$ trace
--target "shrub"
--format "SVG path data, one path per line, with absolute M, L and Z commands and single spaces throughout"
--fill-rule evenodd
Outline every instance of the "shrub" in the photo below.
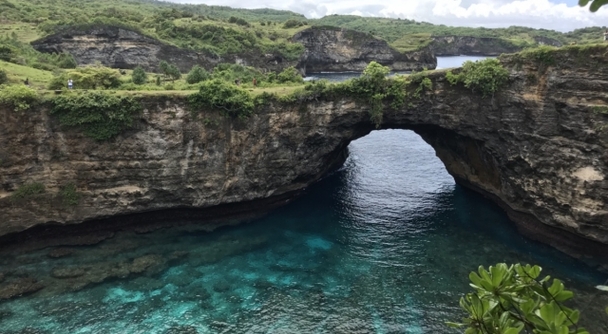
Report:
M 28 87 L 24 85 L 6 85 L 0 87 L 0 104 L 8 106 L 12 108 L 16 111 L 24 111 L 29 109 L 39 101 L 39 97 L 37 91 Z
M 260 82 L 267 77 L 263 73 L 256 69 L 252 67 L 235 64 L 222 63 L 217 65 L 213 70 L 211 77 L 214 79 L 218 79 L 229 82 L 233 82 L 238 79 L 244 83 L 252 82 L 253 78 L 257 78 L 258 82 Z
M 0 69 L 0 85 L 4 84 L 8 82 L 8 77 L 6 71 Z
M 244 26 L 249 26 L 249 23 L 245 20 L 241 18 L 237 18 L 233 16 L 231 16 L 228 21 L 230 23 L 232 23 Z
M 494 333 L 517 334 L 523 330 L 527 333 L 566 333 L 589 334 L 586 330 L 578 326 L 579 312 L 566 307 L 564 303 L 573 297 L 573 293 L 565 289 L 564 284 L 558 279 L 551 280 L 549 276 L 539 279 L 541 270 L 539 266 L 522 265 L 518 264 L 509 266 L 503 263 L 488 267 L 487 271 L 483 266 L 479 267 L 478 272 L 471 272 L 469 276 L 474 291 L 461 298 L 460 305 L 466 312 L 467 316 L 462 323 L 447 323 L 453 327 L 467 327 L 465 333 L 472 333 L 487 334 Z
M 69 183 L 61 188 L 59 192 L 59 195 L 61 199 L 63 205 L 68 206 L 75 206 L 79 203 L 80 195 L 77 191 L 75 184 L 71 183 Z
M 57 58 L 56 63 L 59 68 L 70 69 L 76 68 L 78 64 L 72 55 L 68 53 L 65 52 L 63 53 L 58 54 Z
M 134 116 L 140 113 L 143 109 L 141 105 L 131 97 L 121 97 L 98 91 L 75 94 L 68 94 L 55 97 L 52 101 L 53 107 L 51 111 L 51 115 L 57 115 L 61 125 L 66 126 L 79 128 L 83 130 L 86 135 L 96 140 L 101 141 L 110 139 L 118 135 L 127 129 L 131 128 L 133 124 Z
M 37 195 L 41 194 L 45 192 L 45 188 L 43 184 L 39 183 L 32 183 L 28 184 L 25 184 L 19 187 L 16 191 L 11 194 L 11 200 L 21 200 L 33 197 Z
M 366 79 L 378 82 L 384 80 L 387 75 L 389 74 L 390 70 L 389 68 L 378 63 L 374 61 L 371 61 L 365 69 L 362 75 L 363 78 Z
M 283 26 L 284 29 L 288 29 L 298 27 L 305 25 L 306 25 L 306 22 L 299 21 L 294 19 L 290 19 L 286 21 Z
M 87 67 L 79 68 L 65 72 L 58 76 L 52 79 L 49 85 L 49 89 L 54 90 L 66 88 L 68 79 L 73 79 L 74 89 L 106 89 L 117 88 L 121 85 L 120 77 L 120 73 L 116 70 L 101 66 L 89 66 Z
M 285 83 L 289 82 L 296 83 L 302 83 L 303 79 L 299 72 L 295 67 L 291 66 L 285 69 L 277 75 L 277 81 L 280 83 Z
M 474 92 L 481 93 L 483 97 L 491 96 L 507 83 L 509 75 L 508 71 L 500 64 L 499 60 L 491 58 L 480 61 L 469 61 L 465 62 L 459 74 L 455 74 L 450 71 L 446 72 L 446 79 L 453 85 L 460 83 L 464 84 L 465 87 L 470 89 Z
M 132 82 L 138 85 L 145 84 L 147 81 L 147 75 L 143 68 L 141 66 L 137 66 L 134 70 L 132 74 Z
M 4 46 L 0 45 L 0 60 L 7 61 L 9 61 L 14 57 L 13 50 L 7 46 Z
M 208 72 L 203 68 L 197 65 L 195 65 L 188 74 L 186 78 L 186 82 L 190 84 L 194 84 L 209 79 L 210 76 Z
M 179 70 L 176 65 L 167 63 L 166 61 L 162 61 L 159 63 L 159 67 L 161 71 L 164 75 L 172 80 L 177 80 L 181 78 L 181 73 Z
M 245 90 L 237 86 L 216 79 L 203 82 L 199 91 L 188 96 L 188 103 L 193 111 L 197 111 L 202 108 L 206 107 L 220 111 L 224 115 L 235 117 L 247 117 L 253 112 L 255 104 L 251 95 Z

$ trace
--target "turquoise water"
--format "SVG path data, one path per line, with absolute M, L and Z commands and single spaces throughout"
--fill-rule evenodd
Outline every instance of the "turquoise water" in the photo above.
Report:
M 547 273 L 566 279 L 567 286 L 575 288 L 591 324 L 597 334 L 606 330 L 598 319 L 605 301 L 592 297 L 594 285 L 602 283 L 606 277 L 550 248 L 519 236 L 501 211 L 476 194 L 456 186 L 430 147 L 411 131 L 385 130 L 375 132 L 351 144 L 349 158 L 344 167 L 308 189 L 307 194 L 261 219 L 211 232 L 199 231 L 193 226 L 160 230 L 146 234 L 123 232 L 95 246 L 70 248 L 72 255 L 56 259 L 48 257 L 49 249 L 28 253 L 3 254 L 0 260 L 0 271 L 10 279 L 21 276 L 35 277 L 49 286 L 36 294 L 0 303 L 0 333 L 414 333 L 453 333 L 443 324 L 447 320 L 457 320 L 462 316 L 457 301 L 468 289 L 467 274 L 478 266 L 504 262 L 539 263 Z M 49 274 L 61 268 L 80 269 L 79 277 L 55 278 Z M 146 263 L 138 269 L 135 263 Z

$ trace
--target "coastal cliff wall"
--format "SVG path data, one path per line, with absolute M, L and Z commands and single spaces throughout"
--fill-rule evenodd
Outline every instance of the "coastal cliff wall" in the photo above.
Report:
M 504 53 L 513 53 L 521 51 L 524 48 L 504 39 L 498 38 L 475 37 L 469 36 L 434 36 L 428 48 L 437 56 L 457 56 L 461 55 L 476 56 L 497 56 Z M 545 37 L 535 37 L 535 41 L 538 45 L 563 46 L 558 40 Z
M 76 224 L 85 221 L 167 209 L 204 209 L 225 205 L 246 206 L 252 210 L 262 210 L 268 201 L 288 199 L 342 163 L 349 143 L 375 129 L 370 119 L 368 106 L 350 98 L 327 98 L 301 105 L 271 105 L 244 119 L 225 118 L 211 111 L 204 111 L 196 118 L 188 111 L 182 98 L 149 97 L 142 100 L 146 108 L 135 128 L 108 142 L 96 142 L 77 130 L 63 130 L 45 107 L 21 113 L 3 107 L 0 112 L 0 139 L 5 144 L 0 149 L 0 236 L 47 224 Z M 463 87 L 450 85 L 442 72 L 430 73 L 433 89 L 400 109 L 385 108 L 382 128 L 412 129 L 431 145 L 458 183 L 482 193 L 501 205 L 525 234 L 575 255 L 590 254 L 606 259 L 608 247 L 608 124 L 608 100 L 603 92 L 608 90 L 608 54 L 604 45 L 595 49 L 565 49 L 554 53 L 550 63 L 511 54 L 500 59 L 510 72 L 509 84 L 492 97 L 484 98 Z M 14 195 L 19 188 L 34 183 L 44 185 L 44 192 L 17 200 Z M 78 195 L 78 205 L 62 204 L 61 191 L 72 183 Z
M 428 49 L 406 53 L 402 53 L 388 45 L 386 41 L 375 38 L 368 34 L 352 30 L 329 27 L 312 27 L 296 34 L 292 40 L 303 44 L 305 48 L 305 52 L 298 65 L 302 72 L 324 72 L 363 71 L 369 62 L 375 61 L 395 71 L 407 71 L 414 70 L 419 71 L 425 68 L 430 69 L 435 69 L 437 64 L 436 58 Z
M 160 61 L 166 61 L 177 66 L 182 73 L 187 73 L 193 66 L 198 65 L 210 70 L 219 63 L 235 63 L 267 70 L 280 71 L 287 67 L 296 65 L 297 61 L 290 61 L 278 54 L 270 53 L 262 53 L 255 50 L 249 50 L 242 54 L 228 54 L 219 56 L 212 53 L 179 48 L 141 34 L 141 33 L 120 27 L 100 25 L 83 28 L 74 27 L 53 35 L 32 42 L 32 46 L 38 51 L 46 53 L 57 53 L 66 52 L 71 54 L 79 65 L 88 65 L 98 63 L 108 67 L 126 69 L 132 69 L 139 65 L 149 71 L 158 71 Z
M 140 66 L 149 71 L 158 71 L 159 62 L 163 60 L 176 65 L 185 74 L 196 64 L 210 70 L 219 63 L 236 63 L 266 70 L 280 71 L 290 66 L 297 66 L 303 74 L 307 72 L 340 71 L 362 71 L 370 61 L 376 61 L 396 71 L 431 69 L 436 68 L 436 58 L 428 49 L 406 53 L 401 53 L 388 45 L 386 41 L 380 40 L 370 35 L 351 30 L 328 27 L 320 27 L 310 28 L 295 35 L 292 40 L 305 46 L 305 50 L 298 61 L 289 60 L 278 54 L 249 50 L 241 54 L 228 54 L 219 56 L 214 54 L 179 48 L 162 42 L 134 31 L 119 27 L 101 25 L 85 28 L 73 28 L 32 42 L 32 46 L 40 52 L 51 53 L 67 52 L 73 56 L 79 65 L 88 65 L 98 63 L 109 67 L 130 69 Z

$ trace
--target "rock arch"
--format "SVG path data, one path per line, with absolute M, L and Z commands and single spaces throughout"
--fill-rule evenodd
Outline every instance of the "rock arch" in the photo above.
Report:
M 123 135 L 113 142 L 100 144 L 73 130 L 62 130 L 45 108 L 21 114 L 5 109 L 1 110 L 0 138 L 5 145 L 0 148 L 0 206 L 0 234 L 12 239 L 18 232 L 49 223 L 70 224 L 126 215 L 160 212 L 175 218 L 175 213 L 158 210 L 177 209 L 188 215 L 216 216 L 258 210 L 281 204 L 343 162 L 348 144 L 373 130 L 367 106 L 348 98 L 310 102 L 305 106 L 271 106 L 245 120 L 218 118 L 217 124 L 209 124 L 193 119 L 181 99 L 145 98 L 146 109 L 139 128 Z M 381 128 L 412 129 L 431 145 L 458 183 L 482 193 L 501 205 L 526 234 L 575 255 L 592 254 L 605 259 L 608 253 L 608 162 L 607 99 L 602 92 L 608 90 L 608 56 L 604 51 L 596 53 L 592 62 L 582 63 L 568 51 L 561 54 L 558 64 L 548 68 L 534 62 L 522 63 L 515 56 L 501 59 L 510 72 L 510 85 L 491 98 L 484 98 L 459 86 L 451 86 L 440 71 L 431 74 L 434 89 L 411 105 L 398 110 L 385 109 Z M 44 183 L 46 193 L 19 203 L 12 200 L 10 195 L 21 185 L 32 182 Z M 75 184 L 81 196 L 78 207 L 65 207 L 57 204 L 58 190 L 67 183 Z M 126 220 L 139 219 L 127 216 Z

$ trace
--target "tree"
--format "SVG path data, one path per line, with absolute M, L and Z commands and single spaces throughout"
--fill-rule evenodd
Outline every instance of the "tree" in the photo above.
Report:
M 277 75 L 277 80 L 281 83 L 291 82 L 296 83 L 301 83 L 303 80 L 299 72 L 295 67 L 291 66 L 285 69 Z
M 596 12 L 600 8 L 605 5 L 608 4 L 608 0 L 579 0 L 579 6 L 584 7 L 591 3 L 590 7 L 589 8 L 591 12 Z
M 192 84 L 193 84 L 209 79 L 210 76 L 208 72 L 203 68 L 197 65 L 195 65 L 188 74 L 186 78 L 187 83 Z
M 564 302 L 572 298 L 574 293 L 565 289 L 564 284 L 558 279 L 551 280 L 549 276 L 539 279 L 540 273 L 542 269 L 538 266 L 522 265 L 518 264 L 509 266 L 503 263 L 488 267 L 487 271 L 483 266 L 479 267 L 478 272 L 471 272 L 469 276 L 474 291 L 461 298 L 460 305 L 469 315 L 460 323 L 447 323 L 453 327 L 467 327 L 465 334 L 511 334 L 528 333 L 551 334 L 589 334 L 585 329 L 578 326 L 579 312 L 564 306 Z
M 132 74 L 132 80 L 135 84 L 139 85 L 143 84 L 147 82 L 147 75 L 143 68 L 141 66 L 137 66 L 134 70 Z
M 169 69 L 169 65 L 166 61 L 162 60 L 159 64 L 159 68 L 162 74 L 163 72 L 163 74 L 167 73 L 168 67 Z
M 181 78 L 181 73 L 177 66 L 173 64 L 170 64 L 168 68 L 167 75 L 173 80 L 177 80 Z
M 78 64 L 77 63 L 73 56 L 70 53 L 64 52 L 57 55 L 57 66 L 64 69 L 72 69 L 76 68 Z
M 362 78 L 375 82 L 379 82 L 383 81 L 390 71 L 388 67 L 382 65 L 372 60 L 365 69 L 363 73 Z
M 163 60 L 159 63 L 159 67 L 162 73 L 167 77 L 171 78 L 173 81 L 181 78 L 181 73 L 178 68 L 174 64 L 170 64 Z

